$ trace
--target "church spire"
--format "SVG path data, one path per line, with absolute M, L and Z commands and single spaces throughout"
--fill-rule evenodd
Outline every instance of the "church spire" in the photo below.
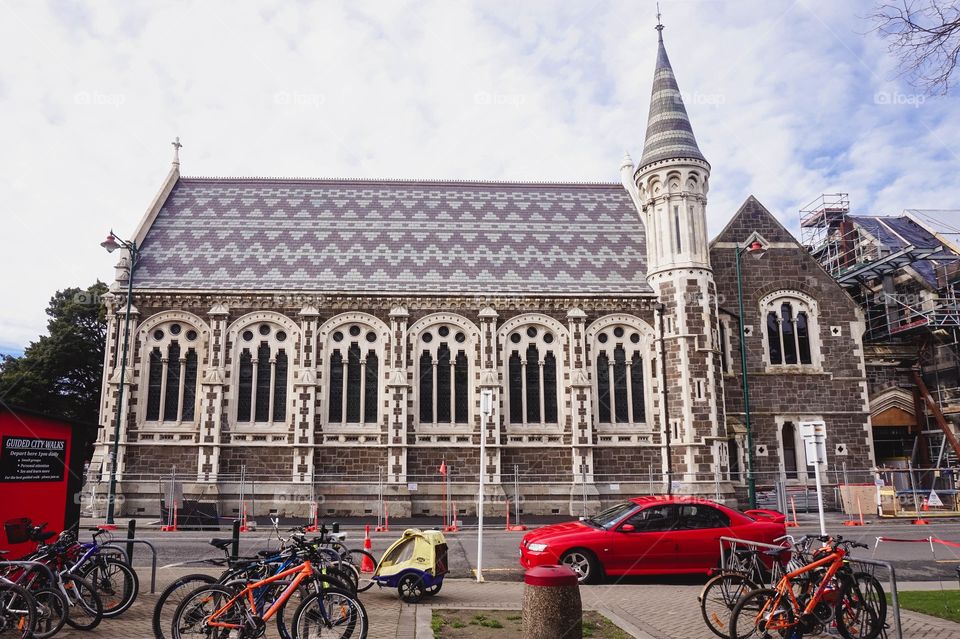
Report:
M 658 23 L 655 28 L 658 32 L 658 50 L 644 148 L 638 169 L 659 161 L 671 159 L 694 159 L 707 162 L 697 144 L 678 86 L 675 76 L 665 49 L 662 35 L 664 26 L 661 22 L 658 8 Z

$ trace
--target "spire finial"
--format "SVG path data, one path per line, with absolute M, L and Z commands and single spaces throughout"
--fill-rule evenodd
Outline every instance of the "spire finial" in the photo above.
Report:
M 658 32 L 658 41 L 661 42 L 663 41 L 662 34 L 663 29 L 665 28 L 661 20 L 661 14 L 659 5 L 658 1 L 656 5 L 657 7 L 657 25 L 655 28 Z
M 174 148 L 174 153 L 173 164 L 179 167 L 180 163 L 179 154 L 179 149 L 183 146 L 180 142 L 179 136 L 178 135 L 172 143 L 171 143 Z

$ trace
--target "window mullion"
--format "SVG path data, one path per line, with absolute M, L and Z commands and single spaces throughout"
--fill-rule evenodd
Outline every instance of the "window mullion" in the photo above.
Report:
M 787 361 L 785 348 L 785 344 L 783 332 L 783 322 L 782 318 L 778 312 L 777 314 L 777 323 L 778 335 L 780 344 L 781 362 L 782 364 L 786 364 Z
M 610 417 L 610 424 L 617 424 L 616 411 L 616 394 L 615 371 L 615 351 L 610 353 L 611 354 L 608 360 L 608 378 Z
M 276 366 L 276 356 L 274 355 L 270 360 L 269 396 L 269 401 L 268 405 L 269 409 L 267 422 L 273 423 L 275 399 Z
M 252 358 L 251 362 L 252 364 L 251 401 L 250 423 L 255 423 L 256 421 L 258 374 L 258 358 Z
M 179 361 L 180 371 L 179 380 L 177 412 L 176 421 L 178 425 L 182 422 L 185 385 L 185 375 L 186 361 L 185 357 L 181 357 Z
M 348 381 L 348 374 L 349 352 L 347 355 L 342 361 L 342 388 L 343 390 L 341 400 L 341 406 L 342 410 L 341 415 L 341 423 L 346 424 L 347 422 L 347 403 Z
M 432 380 L 431 387 L 432 395 L 431 399 L 433 410 L 431 417 L 434 424 L 440 423 L 438 418 L 439 412 L 438 383 L 438 354 L 431 351 L 432 359 L 431 363 L 432 369 Z
M 159 422 L 163 422 L 165 419 L 166 397 L 167 387 L 167 377 L 169 360 L 165 357 L 161 358 L 162 366 L 161 389 L 160 395 L 161 399 L 160 403 Z
M 360 366 L 360 396 L 359 400 L 360 404 L 360 408 L 359 423 L 361 426 L 365 424 L 366 405 L 366 358 L 362 357 L 359 362 Z
M 453 427 L 455 423 L 455 393 L 456 389 L 455 364 L 455 357 L 452 351 L 451 352 L 449 367 L 450 374 L 449 395 L 450 426 Z
M 544 372 L 544 360 L 539 360 L 538 364 L 539 368 L 539 388 L 540 416 L 541 424 L 546 424 L 545 403 L 545 395 Z
M 523 410 L 522 419 L 522 424 L 525 428 L 527 424 L 527 404 L 528 400 L 527 391 L 527 361 L 526 357 L 521 357 L 522 387 L 522 395 L 521 406 Z
M 629 359 L 625 359 L 626 381 L 627 406 L 628 410 L 628 423 L 634 424 L 633 403 L 632 364 L 632 358 Z

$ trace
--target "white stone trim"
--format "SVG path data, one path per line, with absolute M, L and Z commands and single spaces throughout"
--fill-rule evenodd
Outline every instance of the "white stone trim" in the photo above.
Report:
M 763 353 L 763 360 L 766 372 L 799 373 L 814 373 L 823 372 L 822 355 L 819 316 L 819 305 L 816 299 L 802 292 L 792 289 L 780 289 L 763 296 L 760 300 L 758 305 Z M 774 312 L 780 315 L 780 307 L 784 302 L 791 303 L 794 307 L 794 318 L 800 312 L 806 312 L 807 316 L 811 364 L 799 364 L 799 350 L 797 354 L 798 364 L 771 364 L 771 358 L 767 320 L 768 313 Z

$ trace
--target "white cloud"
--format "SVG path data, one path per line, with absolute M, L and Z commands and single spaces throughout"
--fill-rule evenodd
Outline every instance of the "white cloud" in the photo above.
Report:
M 44 329 L 43 306 L 56 288 L 112 278 L 111 261 L 98 245 L 109 228 L 130 234 L 167 171 L 173 136 L 182 136 L 185 175 L 268 175 L 616 181 L 622 150 L 641 153 L 656 48 L 653 2 L 585 3 L 251 3 L 204 2 L 0 4 L 0 103 L 5 153 L 0 158 L 5 303 L 0 311 L 0 344 L 24 344 Z M 870 3 L 796 2 L 664 2 L 665 40 L 701 146 L 712 164 L 711 226 L 716 232 L 751 192 L 795 228 L 798 207 L 823 191 L 848 190 L 857 211 L 894 212 L 906 207 L 955 208 L 957 156 L 947 145 L 960 138 L 949 98 L 914 104 L 877 100 L 877 94 L 910 97 L 914 92 L 892 76 L 895 65 L 861 17 Z

